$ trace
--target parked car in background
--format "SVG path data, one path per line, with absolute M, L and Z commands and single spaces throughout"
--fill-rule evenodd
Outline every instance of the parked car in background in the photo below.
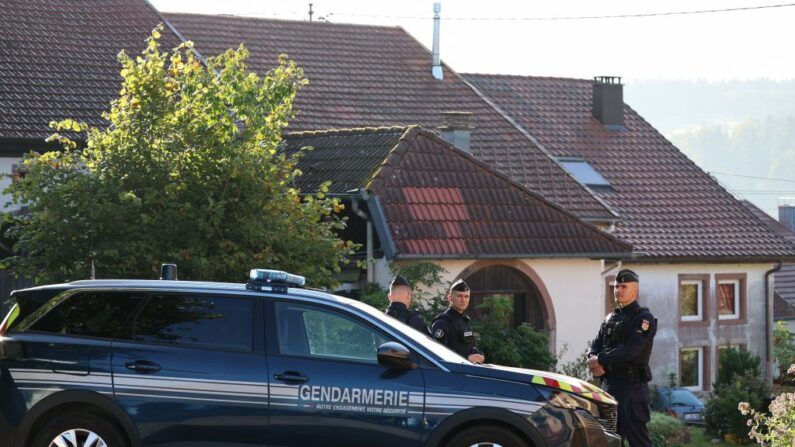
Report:
M 704 412 L 705 406 L 694 393 L 687 389 L 683 388 L 655 387 L 652 393 L 652 409 L 658 411 L 662 412 L 670 416 L 675 417 L 688 424 L 704 425 Z

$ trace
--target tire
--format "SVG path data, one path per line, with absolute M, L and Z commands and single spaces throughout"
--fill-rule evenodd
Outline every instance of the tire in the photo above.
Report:
M 61 415 L 46 423 L 33 442 L 32 447 L 56 447 L 61 444 L 70 447 L 128 447 L 125 438 L 117 428 L 101 416 L 93 414 L 78 413 Z
M 454 436 L 445 445 L 445 447 L 528 447 L 528 444 L 518 435 L 513 431 L 507 428 L 490 425 L 482 425 L 465 429 Z

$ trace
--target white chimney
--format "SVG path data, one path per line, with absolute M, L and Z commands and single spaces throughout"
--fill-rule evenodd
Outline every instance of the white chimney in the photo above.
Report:
M 433 8 L 434 12 L 433 27 L 433 51 L 432 74 L 436 80 L 443 80 L 443 73 L 440 61 L 440 52 L 439 48 L 440 34 L 440 19 L 441 3 L 434 3 Z

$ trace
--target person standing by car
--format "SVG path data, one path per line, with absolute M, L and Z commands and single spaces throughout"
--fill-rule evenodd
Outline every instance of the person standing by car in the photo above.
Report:
M 385 312 L 388 315 L 429 336 L 431 335 L 430 331 L 425 321 L 418 311 L 410 308 L 412 291 L 411 287 L 407 280 L 401 275 L 396 275 L 390 285 L 390 289 L 387 296 L 390 303 Z
M 606 391 L 614 396 L 618 402 L 618 432 L 623 438 L 628 440 L 631 447 L 652 447 L 647 425 L 650 419 L 650 395 L 648 383 L 652 379 L 649 364 L 649 360 L 657 327 L 657 321 L 648 309 L 639 305 L 637 301 L 639 290 L 639 276 L 630 269 L 624 269 L 618 272 L 614 285 L 614 295 L 619 307 L 606 317 L 590 347 L 587 365 L 595 377 L 601 377 L 606 386 Z
M 447 296 L 449 306 L 446 311 L 436 316 L 433 322 L 432 331 L 435 339 L 460 355 L 475 363 L 485 363 L 485 357 L 476 346 L 475 333 L 470 324 L 470 318 L 464 313 L 469 306 L 470 290 L 467 284 L 462 280 L 458 280 L 451 287 Z

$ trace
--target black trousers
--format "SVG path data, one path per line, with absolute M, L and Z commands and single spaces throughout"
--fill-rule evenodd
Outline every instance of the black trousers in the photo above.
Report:
M 615 397 L 618 402 L 618 432 L 620 436 L 628 441 L 630 447 L 653 447 L 647 427 L 650 418 L 650 395 L 648 385 L 644 383 L 635 383 L 629 384 L 619 379 L 607 380 L 606 391 Z

